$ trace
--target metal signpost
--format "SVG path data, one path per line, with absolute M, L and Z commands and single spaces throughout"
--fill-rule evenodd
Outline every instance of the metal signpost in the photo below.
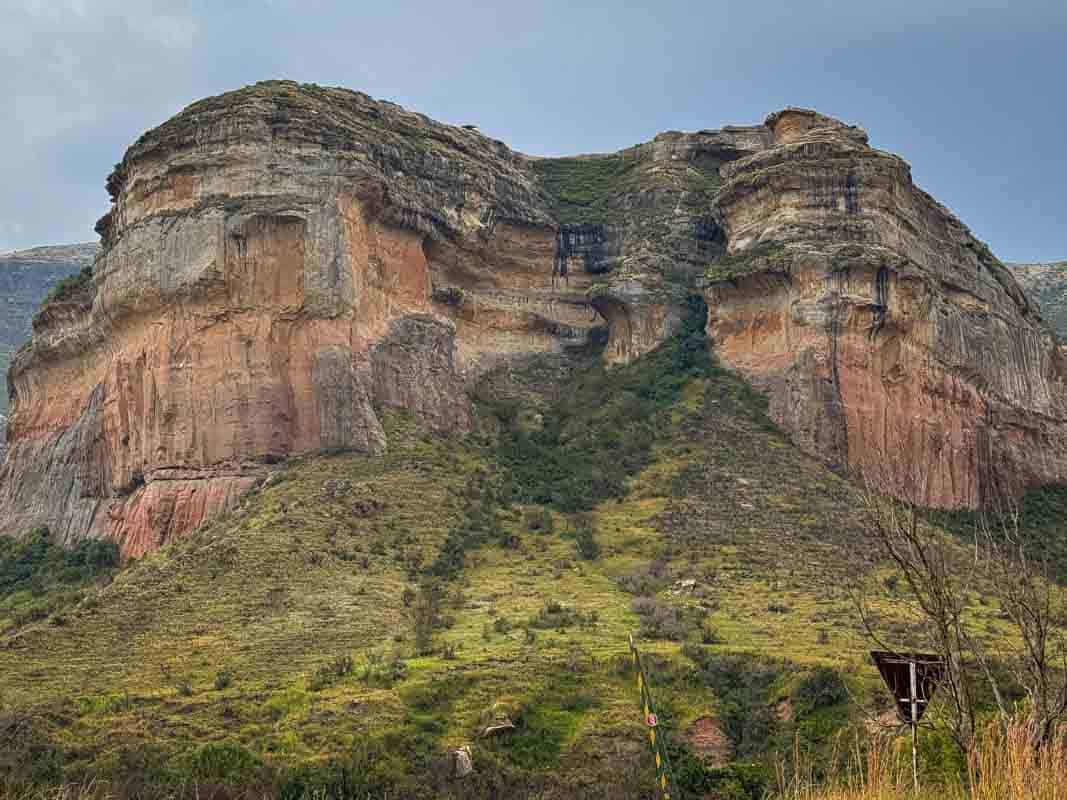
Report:
M 646 674 L 631 634 L 629 641 L 643 708 L 645 722 L 648 728 L 650 743 L 655 759 L 658 781 L 663 800 L 679 797 L 675 785 L 667 754 L 666 742 L 662 734 L 657 735 L 658 723 Z
M 893 695 L 898 713 L 904 722 L 910 725 L 912 734 L 912 758 L 914 787 L 917 793 L 919 788 L 918 777 L 917 735 L 918 725 L 944 673 L 944 663 L 942 658 L 934 654 L 902 653 L 883 651 L 872 651 L 871 655 L 885 683 Z

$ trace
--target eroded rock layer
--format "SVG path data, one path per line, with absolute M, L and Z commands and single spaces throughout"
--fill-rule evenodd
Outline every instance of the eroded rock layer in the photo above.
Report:
M 522 156 L 475 132 L 446 126 L 354 92 L 272 82 L 198 103 L 137 141 L 108 181 L 114 206 L 97 227 L 105 242 L 91 282 L 49 304 L 36 319 L 33 342 L 18 354 L 11 370 L 14 404 L 9 433 L 10 451 L 0 474 L 0 528 L 7 534 L 46 524 L 66 542 L 97 535 L 119 540 L 126 555 L 138 555 L 230 506 L 271 464 L 290 455 L 322 449 L 353 448 L 376 453 L 387 446 L 377 408 L 406 407 L 427 425 L 463 432 L 472 422 L 464 381 L 496 359 L 579 344 L 598 320 L 586 301 L 580 274 L 561 291 L 552 278 L 557 232 Z
M 1064 371 L 1053 336 L 1006 268 L 952 214 L 913 184 L 906 162 L 868 146 L 866 133 L 812 112 L 788 109 L 767 119 L 775 140 L 770 148 L 724 167 L 725 184 L 717 197 L 730 253 L 708 271 L 709 332 L 723 357 L 769 395 L 772 415 L 801 445 L 839 467 L 855 468 L 890 489 L 936 506 L 974 506 L 1003 491 L 1014 493 L 1067 476 L 1067 434 L 1063 387 Z
M 843 469 L 854 466 L 885 479 L 888 488 L 943 506 L 979 504 L 995 487 L 1013 490 L 1065 477 L 1061 366 L 1053 339 L 1008 272 L 950 213 L 914 186 L 904 161 L 868 147 L 866 133 L 809 111 L 786 110 L 758 126 L 665 135 L 614 155 L 530 159 L 473 130 L 448 126 L 355 92 L 273 81 L 197 103 L 137 141 L 107 181 L 113 207 L 96 226 L 104 242 L 90 281 L 74 284 L 37 314 L 32 341 L 13 359 L 9 450 L 0 472 L 0 533 L 19 534 L 45 524 L 67 543 L 91 536 L 116 539 L 127 556 L 143 554 L 231 506 L 281 458 L 316 450 L 388 448 L 381 410 L 398 406 L 435 429 L 466 432 L 474 419 L 466 390 L 479 375 L 511 360 L 584 346 L 594 328 L 607 327 L 606 362 L 624 363 L 652 349 L 677 328 L 688 296 L 702 290 L 710 307 L 708 330 L 722 356 L 770 396 L 772 414 L 802 446 Z M 929 467 L 917 486 L 913 465 Z

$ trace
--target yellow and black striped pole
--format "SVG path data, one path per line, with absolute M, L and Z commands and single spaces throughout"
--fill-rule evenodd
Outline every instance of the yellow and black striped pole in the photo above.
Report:
M 655 759 L 659 788 L 662 793 L 662 800 L 676 800 L 681 797 L 677 792 L 669 762 L 665 737 L 658 730 L 658 721 L 647 677 L 632 635 L 629 635 L 629 641 L 639 688 L 645 723 L 648 730 L 651 748 Z

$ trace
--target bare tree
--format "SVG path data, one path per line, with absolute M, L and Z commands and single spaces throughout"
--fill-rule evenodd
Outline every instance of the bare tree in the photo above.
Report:
M 945 662 L 943 688 L 946 697 L 948 728 L 961 748 L 967 749 L 975 733 L 977 683 L 985 681 L 1003 720 L 1010 715 L 1003 677 L 998 677 L 995 661 L 1008 662 L 1011 678 L 1025 689 L 1036 742 L 1048 742 L 1067 713 L 1067 639 L 1064 632 L 1063 594 L 1052 579 L 1047 561 L 1036 556 L 1022 532 L 1018 508 L 1011 500 L 999 499 L 975 515 L 972 540 L 962 543 L 928 521 L 928 512 L 918 501 L 899 498 L 927 498 L 924 473 L 913 469 L 909 485 L 892 484 L 884 477 L 865 477 L 860 493 L 862 510 L 869 529 L 881 551 L 901 575 L 906 590 L 904 602 L 921 626 L 920 644 L 940 654 Z M 977 592 L 995 601 L 1016 633 L 995 656 L 988 652 L 968 610 Z M 899 649 L 886 643 L 863 591 L 854 594 L 866 630 L 883 650 Z
M 947 695 L 949 731 L 961 748 L 966 749 L 974 734 L 976 704 L 973 689 L 974 659 L 968 658 L 975 643 L 966 630 L 965 614 L 967 594 L 974 578 L 973 571 L 960 562 L 950 540 L 940 531 L 926 523 L 922 506 L 910 500 L 899 499 L 890 493 L 892 486 L 886 477 L 868 477 L 864 479 L 860 497 L 864 519 L 882 553 L 897 569 L 906 589 L 904 604 L 921 631 L 918 646 L 939 653 L 945 660 L 943 690 Z M 880 648 L 891 651 L 901 649 L 885 641 L 863 591 L 853 593 L 865 628 Z M 926 497 L 923 475 L 915 475 L 914 486 L 907 487 L 907 497 Z
M 1026 538 L 1021 528 L 1018 505 L 1009 500 L 1001 500 L 978 516 L 974 531 L 976 558 L 980 560 L 981 573 L 991 587 L 1003 613 L 1013 624 L 1020 642 L 1011 659 L 1017 667 L 1016 675 L 1026 692 L 1036 740 L 1048 742 L 1067 711 L 1067 638 L 1064 631 L 1064 609 L 1062 592 L 1057 590 L 1048 561 Z

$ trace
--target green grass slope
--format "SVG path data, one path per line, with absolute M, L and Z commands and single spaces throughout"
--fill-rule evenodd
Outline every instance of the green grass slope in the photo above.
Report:
M 628 655 L 627 635 L 633 632 L 646 652 L 679 779 L 687 796 L 758 797 L 771 773 L 767 753 L 798 738 L 820 749 L 848 718 L 847 687 L 862 696 L 875 685 L 865 662 L 866 644 L 844 587 L 849 574 L 874 574 L 850 485 L 795 449 L 767 420 L 760 397 L 709 359 L 696 319 L 679 337 L 629 367 L 607 371 L 594 358 L 546 358 L 488 377 L 479 388 L 482 416 L 479 432 L 462 440 L 428 435 L 404 415 L 389 417 L 390 450 L 383 458 L 341 453 L 294 460 L 228 516 L 113 575 L 91 576 L 37 618 L 11 621 L 0 643 L 0 773 L 19 783 L 94 779 L 149 796 L 223 786 L 230 795 L 369 797 L 649 797 L 654 774 Z M 447 753 L 465 744 L 472 748 L 474 774 L 456 779 Z M 692 731 L 709 724 L 723 736 L 716 753 L 704 751 Z M 504 717 L 515 727 L 504 735 L 482 736 L 485 726 Z

